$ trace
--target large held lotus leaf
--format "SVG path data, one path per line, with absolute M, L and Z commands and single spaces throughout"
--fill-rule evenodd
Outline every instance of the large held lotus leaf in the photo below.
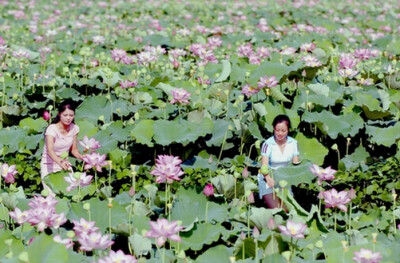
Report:
M 352 154 L 346 156 L 340 160 L 344 167 L 347 171 L 353 171 L 359 167 L 360 165 L 361 164 L 366 162 L 366 160 L 369 156 L 369 154 L 361 144 Z
M 200 223 L 196 223 L 190 231 L 186 232 L 181 232 L 180 235 L 182 239 L 182 243 L 180 244 L 180 248 L 184 250 L 190 249 L 194 251 L 198 251 L 202 249 L 206 245 L 210 245 L 214 242 L 218 241 L 220 237 L 222 232 L 227 232 L 227 230 L 220 224 Z
M 232 137 L 232 131 L 228 127 L 233 126 L 232 122 L 226 120 L 220 119 L 218 120 L 214 120 L 213 122 L 212 137 L 206 142 L 208 147 L 209 146 L 221 146 L 224 140 L 224 139 L 228 139 Z
M 185 145 L 196 140 L 199 137 L 204 136 L 211 133 L 213 129 L 213 123 L 209 118 L 204 118 L 200 124 L 196 123 L 192 123 L 188 121 L 182 120 L 166 121 L 168 120 L 158 120 L 154 122 L 154 138 L 157 143 L 163 145 L 168 145 L 174 142 L 181 143 Z
M 318 165 L 322 165 L 324 161 L 325 156 L 328 154 L 329 150 L 324 146 L 315 138 L 309 138 L 305 137 L 302 133 L 298 133 L 296 137 L 297 142 L 298 140 L 298 144 L 300 155 L 300 159 L 304 161 L 304 160 L 308 160 L 313 163 Z
M 230 257 L 231 257 L 233 253 L 232 249 L 224 245 L 218 245 L 213 247 L 212 247 L 207 250 L 199 256 L 196 259 L 196 263 L 213 263 L 230 262 Z
M 375 126 L 366 125 L 366 132 L 370 137 L 370 141 L 379 145 L 383 145 L 384 146 L 389 147 L 396 143 L 397 141 L 400 137 L 400 123 L 398 122 L 394 125 L 386 128 L 374 127 Z
M 131 136 L 136 139 L 136 142 L 139 143 L 144 144 L 150 147 L 154 147 L 153 146 L 152 138 L 154 134 L 154 121 L 152 120 L 140 120 L 134 127 L 131 131 Z
M 120 206 L 116 201 L 112 201 L 112 206 L 110 209 L 108 206 L 108 201 L 104 200 L 102 201 L 96 198 L 93 198 L 84 202 L 76 203 L 71 203 L 71 209 L 67 216 L 68 220 L 80 220 L 80 218 L 85 218 L 85 220 L 89 220 L 89 213 L 83 207 L 83 203 L 87 203 L 90 204 L 90 220 L 96 222 L 96 226 L 104 233 L 108 228 L 109 226 L 114 227 L 120 224 L 127 223 L 128 218 L 128 214 L 124 207 Z M 111 222 L 109 222 L 109 212 L 111 215 Z
M 40 263 L 47 262 L 62 263 L 69 262 L 69 254 L 65 245 L 55 242 L 51 236 L 44 234 L 42 234 L 34 238 L 33 242 L 24 250 L 28 253 L 29 257 L 29 263 Z
M 301 164 L 296 166 L 292 166 L 282 167 L 278 169 L 275 170 L 273 174 L 275 182 L 279 183 L 282 179 L 288 183 L 288 186 L 302 184 L 300 183 L 310 184 L 315 177 L 315 176 L 310 172 L 309 167 L 313 166 L 311 162 L 304 162 Z
M 221 204 L 209 201 L 202 192 L 197 193 L 195 189 L 185 189 L 181 186 L 176 194 L 176 195 L 171 212 L 171 220 L 178 220 L 182 221 L 182 226 L 188 228 L 192 227 L 195 222 L 200 221 L 205 221 L 206 211 L 206 204 L 208 201 L 207 218 L 207 222 L 214 222 L 212 221 L 221 222 L 227 220 L 228 216 L 228 207 L 227 203 Z
M 43 118 L 40 118 L 34 119 L 30 117 L 29 117 L 22 119 L 19 124 L 19 126 L 25 129 L 28 129 L 29 132 L 34 132 L 38 133 L 39 132 L 43 132 L 43 131 L 48 124 L 47 123 Z
M 319 128 L 322 132 L 328 134 L 332 139 L 336 139 L 340 133 L 344 137 L 350 136 L 352 137 L 356 135 L 360 129 L 364 128 L 364 122 L 362 118 L 358 114 L 353 112 L 338 116 L 333 114 L 329 111 L 324 111 L 320 113 L 316 112 L 310 112 L 306 111 L 303 116 L 303 121 L 310 123 L 315 123 Z

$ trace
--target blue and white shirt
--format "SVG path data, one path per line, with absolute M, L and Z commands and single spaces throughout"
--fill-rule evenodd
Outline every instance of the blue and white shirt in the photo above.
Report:
M 275 141 L 274 136 L 269 137 L 262 145 L 261 150 L 261 156 L 265 156 L 269 158 L 269 164 L 268 164 L 271 169 L 276 169 L 280 167 L 288 166 L 292 160 L 294 156 L 299 156 L 298 144 L 296 140 L 288 135 L 286 145 L 283 152 L 280 150 L 279 146 Z

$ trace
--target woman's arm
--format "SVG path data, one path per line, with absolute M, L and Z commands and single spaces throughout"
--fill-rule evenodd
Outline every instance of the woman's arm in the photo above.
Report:
M 78 147 L 77 146 L 77 135 L 75 135 L 73 141 L 71 148 L 71 152 L 74 157 L 80 160 L 82 160 L 83 156 L 82 155 L 79 151 Z
M 263 174 L 266 182 L 267 183 L 269 187 L 273 187 L 275 183 L 272 177 L 268 174 Z M 267 166 L 269 165 L 269 157 L 265 156 L 262 156 L 261 165 L 264 166 L 264 165 Z
M 60 166 L 63 170 L 67 170 L 70 166 L 69 162 L 56 155 L 56 154 L 54 151 L 54 143 L 55 139 L 54 137 L 50 135 L 46 135 L 45 137 L 46 141 L 47 152 L 53 161 L 60 165 Z
M 292 162 L 294 164 L 299 164 L 300 162 L 299 155 L 295 155 L 294 157 L 293 155 Z

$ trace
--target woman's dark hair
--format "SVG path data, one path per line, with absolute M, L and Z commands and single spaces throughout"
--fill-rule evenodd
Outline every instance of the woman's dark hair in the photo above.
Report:
M 75 112 L 75 107 L 72 101 L 70 100 L 65 100 L 58 105 L 57 110 L 57 114 L 53 121 L 52 120 L 52 124 L 54 124 L 60 121 L 60 119 L 59 115 L 67 109 L 71 110 Z
M 274 129 L 276 125 L 283 122 L 286 122 L 286 124 L 288 128 L 289 131 L 291 127 L 291 123 L 289 117 L 286 115 L 283 114 L 276 116 L 273 121 L 274 122 L 272 124 Z

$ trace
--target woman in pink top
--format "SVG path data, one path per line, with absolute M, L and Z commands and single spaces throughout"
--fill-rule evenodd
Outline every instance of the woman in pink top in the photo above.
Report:
M 58 106 L 58 113 L 56 117 L 53 121 L 47 128 L 45 132 L 45 146 L 42 154 L 41 165 L 41 174 L 42 182 L 44 177 L 51 173 L 69 169 L 71 165 L 66 158 L 62 158 L 63 155 L 67 156 L 71 152 L 73 156 L 78 159 L 82 159 L 82 156 L 77 147 L 77 135 L 79 132 L 79 127 L 73 123 L 75 111 L 70 101 L 65 101 Z M 43 183 L 44 187 L 48 187 Z

